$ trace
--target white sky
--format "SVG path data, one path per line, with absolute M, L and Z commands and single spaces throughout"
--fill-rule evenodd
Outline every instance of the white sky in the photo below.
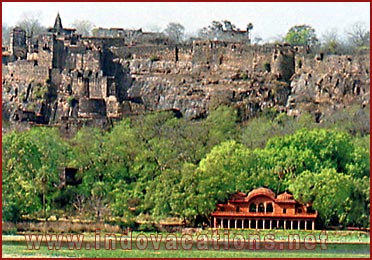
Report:
M 32 3 L 8 2 L 2 2 L 2 21 L 9 26 L 13 26 L 21 19 L 24 12 L 36 12 L 40 14 L 40 20 L 43 26 L 52 26 L 57 12 L 61 15 L 63 27 L 68 27 L 76 20 L 90 20 L 96 27 L 121 27 L 129 29 L 137 29 L 142 28 L 146 31 L 157 29 L 163 30 L 169 22 L 179 22 L 186 28 L 186 32 L 191 33 L 195 32 L 199 29 L 210 24 L 212 20 L 229 20 L 239 28 L 244 29 L 249 22 L 253 23 L 254 27 L 252 31 L 253 37 L 258 36 L 262 37 L 265 41 L 278 37 L 279 35 L 284 36 L 290 27 L 297 24 L 307 24 L 314 27 L 319 38 L 323 33 L 336 28 L 339 34 L 343 34 L 353 23 L 361 21 L 369 28 L 370 20 L 370 3 L 340 2 L 326 2 L 284 3 L 233 2 L 165 2 L 161 3 L 149 2 L 125 2 L 121 3 L 113 2 L 109 3 L 105 2 L 72 2 L 48 3 L 38 2 Z

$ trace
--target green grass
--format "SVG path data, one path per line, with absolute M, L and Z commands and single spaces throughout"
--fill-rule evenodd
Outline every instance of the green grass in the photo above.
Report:
M 149 238 L 156 233 L 150 233 L 132 232 L 133 241 L 132 248 L 128 250 L 123 250 L 118 241 L 116 250 L 105 250 L 103 244 L 99 250 L 93 249 L 85 249 L 84 244 L 81 250 L 72 250 L 68 249 L 67 243 L 63 245 L 61 249 L 57 250 L 49 250 L 45 242 L 42 243 L 39 250 L 29 250 L 26 245 L 24 235 L 19 235 L 3 236 L 2 243 L 3 257 L 62 257 L 105 258 L 109 257 L 114 258 L 178 258 L 182 257 L 201 258 L 292 258 L 346 258 L 370 258 L 369 234 L 365 232 L 349 231 L 328 231 L 327 249 L 322 249 L 319 244 L 312 250 L 307 249 L 302 246 L 297 250 L 279 250 L 280 246 L 273 250 L 268 249 L 262 246 L 257 251 L 247 245 L 244 250 L 236 250 L 232 243 L 229 250 L 224 250 L 224 242 L 221 240 L 225 237 L 222 230 L 219 230 L 220 237 L 220 250 L 213 250 L 213 243 L 208 244 L 208 250 L 197 250 L 196 245 L 197 240 L 200 235 L 208 235 L 208 239 L 212 235 L 211 230 L 204 230 L 199 233 L 193 234 L 192 239 L 194 243 L 192 250 L 184 250 L 179 242 L 177 245 L 177 250 L 166 250 L 165 238 L 169 233 L 159 233 L 162 237 L 162 242 L 159 250 L 154 250 L 153 241 L 149 239 L 148 244 L 148 249 L 144 250 L 138 250 L 136 245 L 135 238 L 140 234 L 144 234 Z M 262 239 L 269 234 L 274 235 L 278 242 L 275 246 L 283 244 L 281 241 L 288 241 L 288 235 L 298 234 L 301 242 L 306 235 L 313 234 L 316 238 L 322 231 L 312 231 L 266 230 L 262 231 L 250 230 L 230 230 L 230 237 L 234 237 L 238 235 L 248 239 L 250 235 L 257 234 Z M 92 245 L 94 241 L 94 234 L 91 233 L 84 236 L 84 241 Z M 172 235 L 180 238 L 183 234 L 177 233 Z M 102 239 L 105 234 L 101 234 Z
M 277 258 L 292 258 L 296 257 L 305 258 L 343 258 L 347 257 L 360 258 L 369 258 L 369 247 L 352 250 L 346 248 L 342 249 L 338 249 L 338 246 L 332 247 L 324 251 L 314 250 L 316 251 L 300 251 L 296 250 L 290 251 L 256 251 L 248 250 L 244 251 L 222 250 L 209 250 L 205 251 L 193 250 L 176 250 L 174 251 L 161 249 L 159 250 L 109 250 L 102 249 L 98 250 L 70 250 L 66 249 L 56 250 L 48 250 L 47 247 L 43 247 L 38 250 L 27 250 L 25 245 L 19 245 L 3 244 L 2 248 L 3 252 L 3 257 L 22 257 L 31 256 L 36 257 L 40 256 L 59 257 L 72 257 L 95 258 L 106 258 L 110 257 L 115 258 L 156 258 L 160 257 L 165 258 L 178 258 L 182 257 L 199 258 L 268 258 L 272 257 Z

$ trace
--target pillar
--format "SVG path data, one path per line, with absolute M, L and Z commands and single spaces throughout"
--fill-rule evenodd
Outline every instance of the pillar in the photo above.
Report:
M 251 220 L 249 218 L 248 224 L 248 228 L 251 229 Z
M 272 220 L 270 220 L 270 231 L 272 228 Z
M 284 220 L 284 229 L 286 229 L 286 220 Z
M 217 219 L 215 216 L 213 219 L 213 228 L 217 228 Z
M 315 221 L 313 219 L 312 224 L 312 230 L 315 230 Z
M 244 226 L 245 222 L 244 224 L 244 219 L 242 219 L 242 229 L 244 229 Z
M 276 227 L 278 230 L 279 226 L 279 220 L 276 220 Z
M 261 225 L 263 225 L 262 229 L 265 229 L 265 220 L 263 220 L 263 224 Z
M 258 220 L 256 220 L 256 229 L 258 229 Z
M 291 220 L 291 230 L 293 230 L 293 220 Z
M 309 221 L 305 220 L 305 230 L 307 230 L 307 222 Z
M 237 226 L 237 219 L 235 219 L 234 222 L 234 227 L 236 230 Z
M 230 229 L 230 219 L 228 219 L 228 229 Z
M 300 230 L 300 220 L 298 220 L 298 230 Z

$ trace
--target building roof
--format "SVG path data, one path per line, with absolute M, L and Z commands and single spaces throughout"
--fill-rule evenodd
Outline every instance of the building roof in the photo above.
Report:
M 282 193 L 277 196 L 275 194 L 272 190 L 264 187 L 260 187 L 251 191 L 247 194 L 242 192 L 237 192 L 231 195 L 231 196 L 227 203 L 223 203 L 217 204 L 217 209 L 211 214 L 212 216 L 227 217 L 244 217 L 249 218 L 253 217 L 268 218 L 273 218 L 286 219 L 290 218 L 303 219 L 313 219 L 317 218 L 318 214 L 317 212 L 308 213 L 305 207 L 307 206 L 300 203 L 295 200 L 292 194 L 286 192 Z M 257 212 L 251 212 L 250 208 L 252 201 L 255 205 L 259 200 L 260 204 L 263 201 L 270 204 L 274 207 L 274 211 L 266 212 L 255 211 Z M 282 211 L 283 207 L 285 209 L 291 209 L 287 212 Z M 302 211 L 297 211 L 297 208 L 302 208 Z M 258 197 L 258 200 L 254 199 Z
M 279 195 L 278 195 L 276 200 L 279 201 L 283 201 L 294 200 L 294 199 L 293 195 L 286 192 L 283 193 Z
M 246 199 L 248 201 L 252 198 L 258 196 L 265 196 L 271 198 L 273 200 L 275 200 L 275 193 L 271 190 L 267 188 L 263 187 L 262 187 L 255 189 L 248 193 L 248 195 Z

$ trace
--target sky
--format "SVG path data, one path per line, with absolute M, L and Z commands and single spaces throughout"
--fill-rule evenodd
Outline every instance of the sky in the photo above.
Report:
M 25 3 L 17 2 L 2 2 L 2 22 L 13 27 L 22 17 L 22 13 L 36 13 L 42 25 L 49 27 L 53 25 L 58 11 L 62 19 L 63 27 L 70 27 L 75 20 L 89 20 L 97 27 L 117 27 L 129 29 L 137 29 L 141 28 L 145 31 L 163 30 L 169 22 L 181 23 L 185 28 L 187 33 L 195 33 L 198 29 L 210 25 L 212 20 L 229 20 L 239 28 L 244 30 L 249 22 L 253 23 L 252 38 L 259 37 L 266 41 L 275 40 L 285 35 L 291 26 L 301 24 L 307 24 L 313 27 L 319 37 L 331 30 L 335 30 L 341 35 L 356 22 L 363 22 L 368 29 L 370 24 L 370 2 L 364 2 L 285 2 L 166 2 L 56 2 L 29 2 Z

